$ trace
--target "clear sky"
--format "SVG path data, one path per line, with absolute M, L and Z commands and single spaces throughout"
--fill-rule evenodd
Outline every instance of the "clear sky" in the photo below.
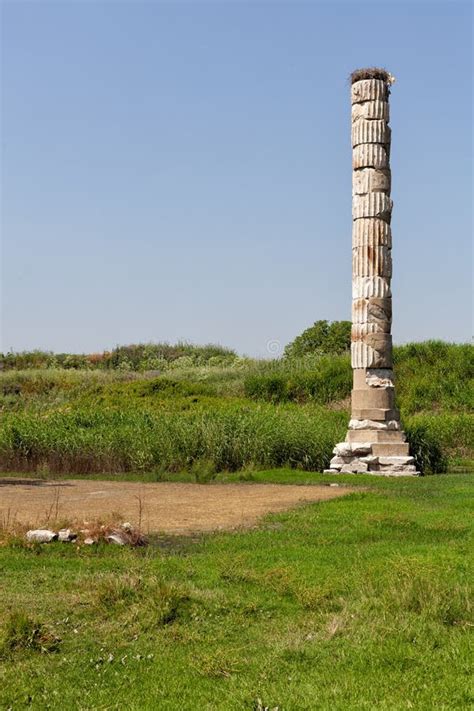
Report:
M 356 67 L 383 65 L 397 77 L 392 93 L 393 250 L 394 342 L 435 338 L 466 341 L 472 336 L 472 10 L 469 2 L 91 2 L 5 1 L 2 5 L 2 169 L 3 323 L 1 348 L 88 352 L 132 342 L 185 339 L 196 343 L 219 342 L 251 355 L 268 356 L 318 319 L 351 319 L 351 172 L 349 74 Z

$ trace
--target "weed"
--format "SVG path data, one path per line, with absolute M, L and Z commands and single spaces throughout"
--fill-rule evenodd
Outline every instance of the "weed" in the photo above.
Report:
M 32 618 L 22 611 L 13 611 L 9 616 L 4 627 L 3 638 L 0 643 L 0 658 L 5 658 L 15 652 L 26 650 L 47 653 L 58 651 L 60 639 L 43 625 Z

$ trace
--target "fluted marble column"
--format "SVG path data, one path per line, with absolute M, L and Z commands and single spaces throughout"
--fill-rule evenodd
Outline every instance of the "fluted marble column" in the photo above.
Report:
M 393 77 L 383 69 L 366 69 L 353 72 L 351 79 L 352 126 L 351 130 L 353 175 L 352 186 L 352 324 L 351 362 L 353 370 L 352 413 L 345 442 L 336 445 L 329 472 L 363 472 L 392 475 L 416 474 L 413 457 L 409 456 L 408 445 L 400 426 L 399 414 L 395 407 L 391 330 L 392 316 L 391 280 L 392 274 L 392 238 L 390 222 L 392 213 L 390 160 L 391 132 L 389 125 L 389 96 Z

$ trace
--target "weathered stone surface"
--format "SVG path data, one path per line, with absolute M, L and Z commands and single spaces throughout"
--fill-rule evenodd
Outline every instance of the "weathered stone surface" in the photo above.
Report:
M 369 321 L 354 323 L 352 329 L 353 338 L 354 342 L 361 340 L 363 334 L 370 333 L 390 333 L 391 329 L 391 322 L 386 320 L 381 320 L 379 321 Z
M 352 231 L 352 248 L 358 248 L 365 246 L 369 246 L 374 247 L 383 246 L 391 248 L 392 244 L 391 233 L 391 226 L 385 221 L 380 219 L 368 218 L 362 218 L 353 222 Z
M 363 340 L 365 341 L 369 335 L 373 334 L 386 333 L 380 330 L 375 323 L 365 322 L 367 323 L 356 323 L 352 325 L 351 332 L 351 336 L 353 341 Z
M 382 334 L 389 335 L 390 329 L 390 323 L 385 321 L 385 328 L 383 321 L 382 324 L 372 323 L 356 323 L 352 325 L 351 333 L 352 343 L 356 343 L 360 342 L 365 343 L 369 335 L 376 334 Z M 366 366 L 374 368 L 384 366 Z M 373 349 L 372 344 L 369 348 Z
M 112 543 L 116 545 L 124 545 L 129 542 L 128 541 L 128 540 L 121 532 L 117 531 L 110 534 L 106 536 L 106 540 L 110 543 Z
M 353 147 L 360 144 L 374 143 L 381 144 L 386 144 L 390 143 L 391 137 L 391 133 L 390 128 L 385 120 L 369 120 L 361 119 L 352 123 L 352 129 L 351 134 Z
M 369 298 L 384 298 L 391 297 L 391 293 L 390 278 L 378 276 L 354 276 L 352 282 L 352 299 Z
M 26 537 L 29 542 L 49 543 L 57 539 L 57 535 L 54 531 L 47 529 L 36 529 L 27 531 Z
M 95 538 L 91 537 L 86 537 L 84 540 L 84 544 L 87 545 L 93 545 L 97 543 L 97 541 Z
M 353 248 L 352 255 L 352 269 L 353 277 L 368 276 L 380 276 L 390 278 L 392 274 L 392 258 L 390 249 L 383 246 L 376 247 L 368 246 Z
M 363 195 L 354 195 L 352 203 L 352 216 L 354 220 L 373 217 L 382 219 L 389 222 L 391 218 L 392 204 L 391 198 L 383 192 L 376 192 Z
M 392 368 L 392 341 L 390 333 L 383 332 L 361 333 L 360 330 L 365 325 L 356 323 L 353 327 L 351 349 L 351 362 L 353 368 Z M 368 403 L 367 405 L 357 404 L 353 402 L 353 406 L 358 407 L 384 407 L 373 403 Z M 367 331 L 370 324 L 367 324 Z M 387 406 L 390 408 L 394 406 Z
M 353 299 L 352 304 L 352 322 L 355 326 L 357 324 L 374 323 L 379 324 L 382 322 L 388 322 L 388 328 L 390 328 L 392 312 L 392 301 L 390 297 L 380 299 L 375 298 L 367 299 Z M 379 330 L 385 331 L 387 327 L 382 325 Z
M 402 443 L 406 441 L 405 433 L 401 430 L 390 430 L 386 429 L 372 430 L 356 429 L 347 431 L 346 439 L 352 446 L 354 442 L 364 442 L 362 443 L 370 442 L 371 444 L 383 442 L 395 442 Z
M 382 457 L 408 456 L 409 452 L 409 447 L 408 443 L 398 442 L 378 442 L 373 444 L 372 450 L 373 454 Z
M 367 333 L 361 335 L 360 337 L 363 342 L 375 350 L 382 352 L 388 351 L 392 345 L 392 338 L 390 334 L 377 332 L 370 332 L 369 327 L 372 324 L 367 324 Z
M 363 461 L 370 465 L 373 465 L 378 463 L 378 457 L 371 454 L 361 457 L 361 461 Z
M 387 465 L 379 465 L 379 472 L 384 475 L 391 476 L 410 475 L 408 476 L 418 475 L 415 465 L 401 465 L 397 464 Z
M 389 103 L 385 101 L 376 100 L 378 101 L 368 101 L 361 103 L 357 103 L 352 105 L 351 117 L 353 122 L 359 119 L 383 119 L 388 122 L 390 117 Z
M 360 429 L 373 430 L 400 430 L 400 424 L 397 420 L 392 420 L 385 422 L 376 421 L 370 420 L 361 420 L 351 419 L 349 423 L 349 430 L 356 430 Z
M 392 318 L 392 301 L 391 297 L 387 297 L 383 298 L 372 298 L 368 300 L 368 322 L 377 322 L 383 320 L 391 322 Z
M 362 455 L 367 455 L 371 454 L 372 450 L 372 446 L 370 442 L 353 442 L 351 444 L 352 454 L 357 456 Z
M 367 462 L 361 460 L 356 458 L 352 462 L 342 465 L 340 472 L 343 473 L 363 473 L 368 472 L 369 466 Z
M 416 471 L 416 467 L 411 465 L 403 466 L 396 465 L 394 468 L 385 468 L 379 465 L 375 473 L 380 476 L 392 477 L 411 476 L 419 476 L 419 472 Z
M 354 324 L 351 336 L 352 341 L 351 346 L 351 359 L 353 368 L 392 368 L 392 338 L 390 333 L 372 330 L 373 324 Z
M 399 420 L 399 411 L 395 409 L 373 408 L 352 408 L 352 417 L 355 419 L 365 420 L 365 419 L 385 422 L 391 420 Z
M 359 80 L 351 85 L 351 104 L 369 101 L 384 101 L 388 100 L 389 92 L 388 86 L 383 80 L 373 79 Z
M 366 371 L 366 383 L 371 387 L 394 387 L 394 375 L 392 369 L 370 369 Z
M 369 406 L 386 409 L 393 409 L 394 403 L 394 388 L 374 388 L 372 389 L 356 389 L 352 390 L 352 402 L 354 407 L 362 409 L 368 408 Z
M 382 465 L 403 465 L 414 464 L 414 456 L 379 456 L 379 463 Z
M 370 367 L 377 368 L 392 367 L 392 355 L 388 350 L 382 351 L 377 350 L 361 341 L 351 343 L 351 363 L 353 368 Z
M 351 456 L 352 452 L 352 450 L 350 444 L 346 443 L 347 442 L 337 443 L 333 450 L 333 454 L 340 457 L 349 456 Z
M 331 460 L 330 464 L 331 468 L 339 468 L 344 464 L 346 463 L 347 457 L 335 456 L 331 459 Z
M 372 192 L 384 192 L 388 194 L 390 193 L 391 185 L 391 175 L 389 169 L 383 170 L 377 170 L 373 168 L 364 168 L 353 172 L 353 186 L 352 184 L 353 195 L 360 195 Z
M 374 144 L 361 144 L 356 146 L 353 150 L 352 161 L 353 169 L 357 169 L 371 167 L 379 169 L 384 169 L 389 168 L 389 149 L 388 144 L 385 145 L 372 143 Z

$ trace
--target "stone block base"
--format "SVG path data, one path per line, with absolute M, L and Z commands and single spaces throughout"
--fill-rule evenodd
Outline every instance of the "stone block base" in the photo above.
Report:
M 409 453 L 404 433 L 400 430 L 392 433 L 396 436 L 396 442 L 392 435 L 383 440 L 381 431 L 365 431 L 365 442 L 359 439 L 355 442 L 352 438 L 353 433 L 349 430 L 347 440 L 336 445 L 333 451 L 334 455 L 330 463 L 330 468 L 324 473 L 364 473 L 388 476 L 415 476 L 419 475 L 414 463 L 414 459 Z

